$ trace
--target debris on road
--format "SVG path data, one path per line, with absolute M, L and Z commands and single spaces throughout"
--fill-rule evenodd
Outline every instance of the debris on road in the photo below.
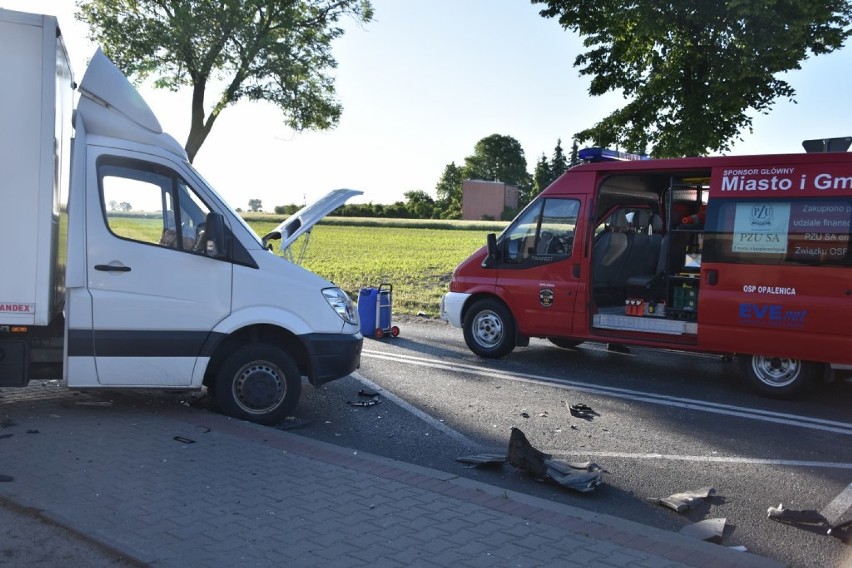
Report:
M 531 445 L 522 431 L 512 427 L 507 457 L 510 464 L 533 475 L 537 479 L 549 479 L 564 487 L 581 492 L 589 492 L 602 483 L 603 468 L 593 462 L 574 463 L 552 459 L 552 455 L 541 452 Z
M 10 482 L 14 480 L 15 479 L 11 476 L 4 475 L 0 474 L 0 482 Z
M 592 408 L 585 404 L 580 403 L 568 406 L 570 414 L 576 417 L 591 421 L 597 416 L 601 415 L 592 409 Z
M 833 531 L 840 528 L 852 526 L 852 483 L 850 483 L 840 494 L 821 510 L 821 513 L 829 525 L 828 534 L 832 534 Z
M 811 524 L 822 524 L 827 521 L 818 511 L 810 509 L 808 510 L 796 510 L 785 508 L 781 502 L 777 507 L 768 507 L 767 512 L 768 518 L 780 522 Z
M 723 533 L 726 525 L 726 518 L 711 518 L 684 526 L 679 532 L 684 535 L 719 544 L 722 542 Z
M 533 475 L 536 479 L 544 479 L 547 473 L 547 467 L 544 461 L 553 457 L 549 454 L 544 453 L 536 449 L 530 444 L 525 435 L 520 429 L 512 427 L 508 448 L 508 462 L 513 466 L 528 472 Z
M 347 400 L 347 404 L 354 406 L 364 407 L 376 405 L 381 401 L 379 393 L 374 392 L 361 389 L 358 393 L 359 397 L 366 399 L 367 400 L 359 400 L 353 401 Z
M 285 420 L 277 426 L 278 429 L 286 431 L 301 428 L 309 425 L 312 423 L 308 420 L 305 420 L 294 416 L 283 419 Z M 328 420 L 326 423 L 330 423 Z
M 195 442 L 194 440 L 181 436 L 176 436 L 173 436 L 173 440 L 177 441 L 184 444 L 194 444 Z
M 716 493 L 714 487 L 706 487 L 693 491 L 676 493 L 664 498 L 657 498 L 652 500 L 657 503 L 671 509 L 679 513 L 683 513 L 694 508 Z
M 545 463 L 547 467 L 547 476 L 560 485 L 581 492 L 588 492 L 593 490 L 602 483 L 602 478 L 603 468 L 592 462 L 586 462 L 582 464 L 571 463 L 560 460 L 547 459 Z
M 485 467 L 502 466 L 507 460 L 507 456 L 504 454 L 477 454 L 479 455 L 464 456 L 456 458 L 456 461 L 461 463 L 468 464 L 468 467 L 472 468 L 477 467 Z
M 781 502 L 777 507 L 768 507 L 767 512 L 768 519 L 791 524 L 823 525 L 827 527 L 826 533 L 830 535 L 836 535 L 838 530 L 852 526 L 852 483 L 819 512 L 813 509 L 797 510 L 785 508 Z

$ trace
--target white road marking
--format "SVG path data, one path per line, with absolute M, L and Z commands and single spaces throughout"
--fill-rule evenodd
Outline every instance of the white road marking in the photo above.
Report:
M 439 420 L 424 412 L 392 393 L 366 378 L 357 371 L 350 374 L 352 376 L 372 390 L 376 392 L 381 391 L 382 396 L 390 400 L 434 428 L 440 431 L 460 443 L 474 450 L 481 450 L 482 446 L 459 432 L 451 428 Z
M 708 463 L 720 463 L 804 467 L 847 469 L 852 469 L 852 463 L 798 460 L 766 459 L 741 457 L 707 456 L 697 456 L 645 453 L 577 451 L 576 455 L 595 457 L 607 457 L 649 460 L 663 460 Z M 551 450 L 543 449 L 541 451 L 555 455 L 564 454 L 564 449 Z M 852 491 L 849 491 L 849 499 L 852 499 Z M 572 458 L 576 459 L 573 453 Z
M 805 416 L 763 410 L 633 390 L 592 384 L 545 376 L 490 369 L 485 367 L 418 357 L 396 353 L 392 354 L 371 350 L 364 350 L 362 354 L 366 357 L 487 377 L 529 383 L 544 383 L 557 388 L 602 395 L 672 407 L 680 408 L 767 422 L 852 436 L 852 423 L 829 420 Z

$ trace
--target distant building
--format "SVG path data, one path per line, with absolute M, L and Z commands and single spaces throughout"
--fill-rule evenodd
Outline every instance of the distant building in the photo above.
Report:
M 518 209 L 518 187 L 500 182 L 477 180 L 464 180 L 462 190 L 462 219 L 469 220 L 481 220 L 487 218 L 500 220 L 505 208 Z

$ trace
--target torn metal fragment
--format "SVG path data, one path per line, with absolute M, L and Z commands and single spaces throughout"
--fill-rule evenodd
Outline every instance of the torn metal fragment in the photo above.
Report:
M 704 520 L 684 526 L 679 532 L 684 535 L 719 544 L 721 543 L 726 523 L 726 518 L 713 518 Z
M 681 513 L 694 508 L 711 496 L 715 494 L 715 489 L 711 487 L 708 487 L 697 490 L 678 493 L 673 494 L 665 498 L 660 498 L 656 499 L 657 503 L 675 511 Z
M 464 456 L 456 458 L 455 461 L 462 463 L 468 464 L 469 467 L 483 467 L 501 465 L 507 461 L 507 456 L 504 454 L 476 454 L 478 455 Z

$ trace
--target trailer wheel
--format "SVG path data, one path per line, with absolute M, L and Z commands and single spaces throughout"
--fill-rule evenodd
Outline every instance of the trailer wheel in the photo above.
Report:
M 222 413 L 232 417 L 262 424 L 276 424 L 281 422 L 295 411 L 300 397 L 301 385 L 301 376 L 296 364 L 290 355 L 280 348 L 265 343 L 246 347 L 230 356 L 223 364 L 215 377 L 213 395 Z
M 554 345 L 561 348 L 566 349 L 572 349 L 583 343 L 583 340 L 577 340 L 558 337 L 548 337 L 547 339 Z
M 465 315 L 463 328 L 465 341 L 471 351 L 481 357 L 488 358 L 500 358 L 511 352 L 515 346 L 515 323 L 509 310 L 499 301 L 492 299 L 481 299 L 474 303 Z
M 746 378 L 752 388 L 764 396 L 775 398 L 792 398 L 810 391 L 816 387 L 824 367 L 822 364 L 796 359 L 758 355 L 741 357 Z

